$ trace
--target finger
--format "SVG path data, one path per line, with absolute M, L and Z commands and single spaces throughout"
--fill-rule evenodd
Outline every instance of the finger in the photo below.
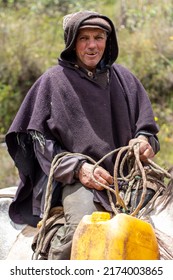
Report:
M 103 186 L 99 183 L 102 183 L 96 180 L 91 180 L 87 182 L 86 181 L 85 186 L 92 189 L 101 190 L 105 189 L 104 188 L 104 186 Z
M 104 179 L 104 181 L 106 185 L 109 185 L 113 184 L 113 178 L 110 174 L 109 172 L 102 168 L 99 168 L 95 170 L 94 175 L 97 178 L 102 177 L 100 178 Z
M 153 158 L 154 156 L 155 155 L 153 150 L 151 149 L 147 149 L 146 151 L 145 149 L 144 156 L 146 156 L 148 158 Z
M 104 187 L 100 185 L 100 183 L 105 184 L 105 181 L 97 174 L 96 174 L 92 176 L 91 172 L 90 174 L 86 174 L 88 175 L 84 177 L 85 176 L 82 176 L 80 182 L 81 180 L 82 184 L 89 188 L 93 188 L 99 190 L 105 189 L 104 188 Z
M 94 185 L 99 185 L 99 183 L 105 184 L 106 182 L 101 176 L 100 174 L 96 173 L 95 172 L 91 179 L 91 181 L 92 181 Z
M 153 158 L 155 154 L 154 155 L 154 151 L 150 148 L 151 149 L 146 149 L 143 154 L 140 155 L 140 159 L 143 161 L 147 161 L 145 160 L 149 159 Z
M 140 154 L 144 154 L 144 152 L 148 149 L 150 149 L 150 145 L 147 143 L 141 142 L 140 145 L 139 149 L 140 153 Z

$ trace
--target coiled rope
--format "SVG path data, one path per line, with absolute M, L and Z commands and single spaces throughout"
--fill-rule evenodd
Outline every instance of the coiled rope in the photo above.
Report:
M 143 204 L 145 197 L 147 189 L 147 178 L 144 166 L 143 165 L 140 160 L 139 151 L 139 143 L 137 143 L 133 146 L 127 146 L 121 147 L 110 152 L 103 157 L 97 162 L 90 157 L 86 155 L 79 153 L 74 153 L 64 152 L 59 154 L 55 156 L 52 162 L 47 185 L 45 198 L 45 202 L 44 213 L 42 221 L 42 225 L 40 229 L 35 252 L 33 255 L 33 259 L 38 259 L 40 253 L 42 249 L 43 244 L 45 235 L 45 227 L 47 219 L 48 219 L 51 206 L 52 192 L 52 187 L 54 172 L 57 167 L 64 158 L 72 155 L 75 156 L 81 156 L 85 158 L 89 162 L 93 164 L 92 179 L 98 184 L 106 189 L 112 210 L 115 215 L 120 212 L 124 212 L 128 213 L 133 216 L 136 216 L 140 210 Z M 141 175 L 142 189 L 142 193 L 138 204 L 132 213 L 130 213 L 126 203 L 121 196 L 119 190 L 119 186 L 118 181 L 122 180 L 126 182 L 133 182 L 135 176 Z M 114 181 L 114 188 L 105 185 L 96 180 L 94 176 L 94 170 L 108 157 L 116 153 L 117 153 L 114 168 L 114 175 L 113 173 Z M 166 178 L 173 179 L 172 175 L 168 172 L 152 161 L 153 160 L 148 159 L 147 163 L 150 168 L 151 169 L 158 174 L 165 176 Z M 133 154 L 133 164 L 127 176 L 125 176 L 123 172 L 125 164 Z M 159 181 L 160 185 L 164 186 L 160 189 L 162 190 L 158 190 L 152 199 L 152 201 L 157 198 L 157 197 L 164 188 L 165 187 L 163 183 Z M 116 196 L 116 205 L 114 205 L 113 199 L 111 193 Z

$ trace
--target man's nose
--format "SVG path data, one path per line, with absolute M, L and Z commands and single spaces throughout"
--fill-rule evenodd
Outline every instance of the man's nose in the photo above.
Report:
M 94 39 L 90 39 L 88 43 L 88 47 L 90 48 L 94 48 L 96 45 L 96 40 Z

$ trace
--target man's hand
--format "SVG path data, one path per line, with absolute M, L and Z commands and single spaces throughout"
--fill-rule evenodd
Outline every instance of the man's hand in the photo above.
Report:
M 95 165 L 84 162 L 79 171 L 79 179 L 81 183 L 85 186 L 89 188 L 93 188 L 97 190 L 102 190 L 105 188 L 101 186 L 96 182 L 92 179 L 92 171 L 94 166 Z M 107 171 L 103 168 L 99 166 L 97 167 L 96 167 L 93 174 L 95 179 L 99 182 L 107 186 L 113 184 L 113 178 L 109 173 L 108 171 Z
M 140 160 L 142 161 L 146 161 L 147 159 L 151 159 L 153 158 L 155 154 L 151 146 L 148 142 L 148 138 L 142 135 L 139 135 L 137 138 L 133 139 L 132 138 L 129 142 L 129 145 L 132 146 L 136 144 L 137 143 L 139 143 L 139 150 Z

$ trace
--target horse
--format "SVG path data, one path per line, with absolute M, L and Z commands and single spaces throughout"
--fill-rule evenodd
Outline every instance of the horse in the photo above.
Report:
M 160 251 L 160 258 L 168 260 L 169 259 L 173 260 L 173 179 L 171 179 L 166 187 L 166 188 L 163 194 L 157 197 L 157 198 L 151 206 L 151 208 L 149 207 L 143 211 L 142 209 L 141 211 L 140 218 L 145 220 L 149 222 L 153 227 L 154 228 L 158 243 Z M 173 172 L 173 171 L 170 171 L 172 176 Z
M 32 258 L 32 254 L 31 245 L 33 238 L 37 231 L 37 229 L 29 226 L 25 224 L 21 225 L 16 224 L 12 222 L 8 214 L 9 206 L 13 199 L 17 189 L 16 185 L 11 187 L 7 187 L 7 188 L 0 189 L 0 230 L 1 234 L 0 239 L 0 260 L 6 260 L 4 259 L 13 260 L 20 260 L 24 259 L 28 260 Z

